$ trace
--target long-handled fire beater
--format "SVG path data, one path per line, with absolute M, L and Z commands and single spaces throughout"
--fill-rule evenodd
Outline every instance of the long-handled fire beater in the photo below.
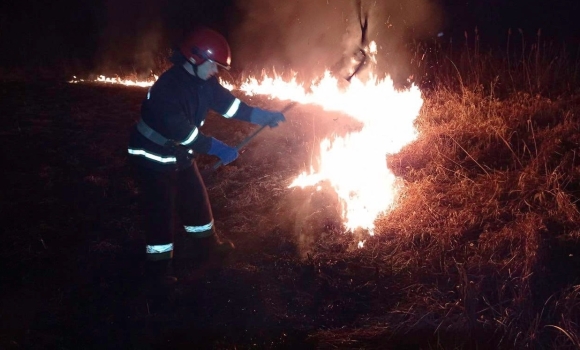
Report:
M 269 125 L 263 125 L 257 129 L 238 144 L 235 146 L 236 150 L 240 151 L 245 146 L 263 130 Z M 285 106 L 280 112 L 283 114 L 285 113 L 294 107 L 297 103 L 298 102 L 291 102 Z M 212 165 L 211 170 L 213 171 L 218 169 L 223 163 L 220 159 Z

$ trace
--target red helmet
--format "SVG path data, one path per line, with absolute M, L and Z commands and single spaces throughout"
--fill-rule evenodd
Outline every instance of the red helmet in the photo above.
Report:
M 180 46 L 181 53 L 189 60 L 193 58 L 198 66 L 207 60 L 213 61 L 214 62 L 226 69 L 230 69 L 231 57 L 231 51 L 226 39 L 219 33 L 206 27 L 205 27 L 200 27 L 191 32 L 183 41 Z

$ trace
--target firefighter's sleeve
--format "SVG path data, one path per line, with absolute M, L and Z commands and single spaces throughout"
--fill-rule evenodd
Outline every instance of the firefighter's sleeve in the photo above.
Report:
M 226 118 L 230 118 L 250 122 L 250 115 L 253 108 L 234 96 L 230 91 L 223 87 L 215 77 L 209 81 L 212 91 L 212 97 L 210 107 L 213 110 Z
M 182 109 L 178 101 L 168 100 L 162 105 L 164 106 L 160 112 L 163 117 L 162 119 L 164 122 L 163 128 L 165 132 L 161 132 L 168 138 L 174 140 L 178 143 L 198 153 L 207 154 L 211 146 L 211 138 L 201 133 L 199 129 L 195 125 L 190 123 L 186 115 Z

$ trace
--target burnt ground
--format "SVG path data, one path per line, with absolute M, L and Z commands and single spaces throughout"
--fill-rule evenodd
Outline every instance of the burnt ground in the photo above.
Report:
M 459 306 L 463 294 L 453 292 L 458 276 L 430 276 L 428 271 L 405 265 L 405 252 L 395 254 L 401 244 L 384 245 L 389 236 L 368 238 L 364 249 L 357 249 L 358 235 L 343 233 L 337 196 L 323 183 L 320 190 L 287 188 L 291 181 L 311 163 L 321 138 L 358 129 L 359 125 L 346 116 L 325 112 L 313 106 L 297 106 L 287 113 L 288 121 L 278 128 L 265 130 L 244 149 L 237 161 L 206 176 L 218 232 L 236 243 L 236 251 L 225 262 L 202 265 L 182 260 L 188 253 L 180 249 L 181 229 L 176 240 L 176 273 L 180 280 L 177 287 L 165 295 L 148 294 L 140 277 L 143 245 L 142 216 L 137 207 L 139 193 L 126 162 L 126 144 L 130 128 L 137 119 L 145 89 L 116 86 L 46 82 L 4 82 L 0 82 L 3 182 L 1 201 L 3 242 L 0 246 L 0 348 L 48 348 L 67 349 L 90 348 L 376 348 L 411 349 L 458 348 L 498 349 L 499 326 L 487 319 L 488 308 L 483 311 L 481 327 L 466 326 L 460 307 L 451 305 L 444 316 L 428 311 L 431 300 L 446 299 L 435 296 L 414 303 L 429 286 L 439 286 Z M 203 131 L 234 145 L 251 133 L 256 126 L 211 115 Z M 287 102 L 245 97 L 250 104 L 281 110 Z M 420 313 L 426 311 L 408 330 L 403 322 L 407 313 Z M 217 159 L 200 155 L 198 165 L 207 170 Z M 379 244 L 390 247 L 392 254 L 379 255 Z M 520 326 L 506 325 L 516 335 Z M 552 293 L 554 284 L 544 285 Z M 423 241 L 408 243 L 420 247 Z M 389 263 L 400 266 L 394 271 Z M 538 309 L 547 301 L 543 297 Z M 476 334 L 464 330 L 477 329 Z

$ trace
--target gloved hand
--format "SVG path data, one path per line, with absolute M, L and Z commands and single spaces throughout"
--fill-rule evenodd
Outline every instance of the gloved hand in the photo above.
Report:
M 232 162 L 237 159 L 238 155 L 237 149 L 226 144 L 220 141 L 215 138 L 211 138 L 211 145 L 208 154 L 213 155 L 219 157 L 223 164 L 224 165 L 228 164 Z
M 263 126 L 268 124 L 272 128 L 277 127 L 279 122 L 283 122 L 286 121 L 284 115 L 280 112 L 269 111 L 254 107 L 250 115 L 250 122 L 256 124 Z
M 173 141 L 169 141 L 164 145 L 175 155 L 178 166 L 184 166 L 191 165 L 193 157 L 193 151 L 190 149 Z

